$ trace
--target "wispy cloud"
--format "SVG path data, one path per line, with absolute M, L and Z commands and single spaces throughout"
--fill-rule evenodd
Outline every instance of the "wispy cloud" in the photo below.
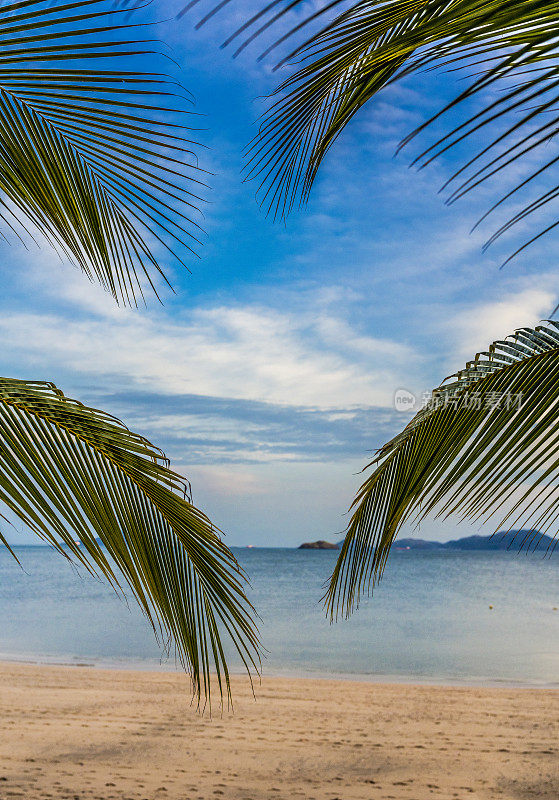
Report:
M 112 412 L 126 419 L 135 429 L 149 432 L 165 449 L 176 465 L 208 464 L 293 462 L 343 461 L 354 459 L 366 460 L 370 450 L 378 447 L 395 432 L 402 420 L 392 408 L 368 407 L 353 409 L 324 410 L 194 395 L 163 395 L 137 391 L 92 395 L 97 405 L 110 405 Z
M 86 283 L 78 272 L 64 272 L 53 287 L 53 276 L 49 274 L 49 288 L 63 301 L 71 301 L 71 313 L 60 305 L 57 310 L 16 310 L 4 307 L 0 319 L 0 335 L 18 368 L 32 369 L 41 376 L 68 372 L 102 381 L 117 376 L 120 386 L 165 394 L 200 395 L 321 409 L 390 406 L 394 384 L 401 380 L 414 356 L 412 349 L 389 339 L 371 336 L 343 316 L 336 303 L 320 294 L 308 293 L 304 301 L 299 295 L 293 308 L 259 304 L 209 304 L 172 314 L 153 308 L 148 312 L 116 309 L 110 298 Z
M 455 309 L 452 319 L 447 321 L 446 326 L 451 335 L 453 353 L 448 355 L 456 362 L 455 369 L 461 367 L 460 360 L 469 360 L 479 351 L 484 349 L 495 340 L 502 339 L 513 333 L 516 328 L 536 325 L 553 310 L 556 296 L 553 286 L 558 284 L 555 276 L 548 276 L 550 288 L 538 288 L 537 284 L 545 286 L 546 281 L 537 280 L 521 281 L 525 285 L 516 290 L 507 292 L 500 298 L 479 301 Z

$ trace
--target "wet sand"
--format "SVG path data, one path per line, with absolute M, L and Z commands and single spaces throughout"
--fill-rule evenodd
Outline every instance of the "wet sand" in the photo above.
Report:
M 188 683 L 179 673 L 108 671 L 86 668 L 18 665 L 0 663 L 0 799 L 105 800 L 381 800 L 423 800 L 429 798 L 472 800 L 559 799 L 559 691 L 540 689 L 472 688 L 297 679 L 265 679 L 256 689 L 256 703 L 245 678 L 233 678 L 236 712 L 202 718 L 189 706 Z

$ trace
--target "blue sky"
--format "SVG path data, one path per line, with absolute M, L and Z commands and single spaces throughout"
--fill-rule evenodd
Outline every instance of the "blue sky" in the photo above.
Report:
M 277 78 L 249 52 L 236 61 L 217 47 L 231 18 L 195 33 L 190 15 L 159 27 L 203 116 L 201 163 L 213 173 L 203 224 L 207 232 L 200 260 L 190 262 L 192 275 L 167 264 L 177 294 L 163 291 L 164 306 L 153 300 L 139 310 L 118 309 L 111 298 L 48 250 L 0 245 L 3 290 L 0 300 L 3 372 L 9 376 L 53 380 L 69 395 L 112 412 L 166 450 L 175 467 L 192 481 L 195 500 L 227 534 L 229 545 L 294 545 L 308 539 L 332 538 L 344 528 L 346 512 L 371 450 L 379 446 L 408 420 L 393 408 L 394 391 L 404 387 L 419 395 L 430 389 L 491 341 L 550 314 L 557 301 L 557 238 L 547 237 L 501 271 L 499 267 L 525 229 L 482 254 L 481 247 L 497 220 L 470 235 L 468 230 L 495 197 L 495 185 L 447 208 L 437 190 L 459 162 L 448 156 L 420 173 L 407 168 L 413 151 L 392 158 L 399 140 L 456 90 L 456 76 L 422 77 L 388 89 L 354 121 L 331 150 L 306 209 L 296 213 L 283 225 L 265 218 L 254 200 L 255 185 L 241 182 L 242 150 L 253 134 L 261 105 L 254 99 L 272 89 Z M 455 535 L 451 523 L 422 525 L 421 536 L 445 539 Z M 14 543 L 28 540 L 21 529 L 9 536 Z

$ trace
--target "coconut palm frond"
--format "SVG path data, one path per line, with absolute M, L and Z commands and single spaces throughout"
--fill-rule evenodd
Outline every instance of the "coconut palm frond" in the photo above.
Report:
M 37 233 L 93 280 L 99 281 L 119 302 L 135 305 L 147 284 L 156 291 L 156 281 L 167 280 L 157 260 L 157 250 L 170 254 L 181 263 L 186 251 L 193 255 L 200 236 L 199 211 L 205 176 L 198 164 L 190 134 L 192 117 L 185 104 L 190 101 L 181 85 L 161 72 L 140 72 L 141 64 L 165 61 L 155 41 L 146 40 L 143 26 L 130 24 L 129 16 L 134 10 L 113 8 L 103 0 L 76 2 L 24 0 L 0 6 L 0 217 L 5 231 L 35 238 Z
M 424 166 L 448 150 L 471 142 L 472 154 L 448 182 L 451 203 L 513 165 L 526 170 L 516 184 L 496 200 L 490 211 L 538 182 L 536 197 L 525 204 L 490 237 L 488 245 L 518 222 L 539 211 L 559 196 L 559 187 L 553 177 L 559 156 L 544 150 L 559 128 L 559 64 L 556 47 L 559 30 L 559 14 L 555 3 L 461 0 L 442 2 L 438 0 L 365 0 L 352 5 L 278 63 L 297 62 L 298 68 L 276 89 L 277 98 L 263 118 L 260 130 L 249 149 L 249 176 L 259 181 L 261 202 L 273 216 L 286 216 L 296 203 L 306 202 L 321 163 L 332 144 L 354 115 L 386 86 L 411 74 L 437 68 L 470 72 L 468 84 L 455 98 L 405 139 L 403 145 L 448 112 L 462 109 L 462 104 L 482 92 L 483 108 L 470 115 L 466 104 L 462 122 L 456 124 L 456 114 L 449 114 L 450 128 L 413 162 Z M 338 5 L 336 1 L 310 13 L 300 8 L 299 0 L 288 4 L 273 2 L 244 24 L 230 40 L 247 44 L 293 9 L 300 12 L 297 25 L 274 44 L 279 44 Z M 530 243 L 559 223 L 553 221 L 529 239 Z M 551 184 L 540 190 L 545 179 Z
M 238 652 L 248 670 L 259 667 L 259 637 L 252 618 L 253 608 L 245 597 L 245 575 L 207 517 L 190 502 L 188 482 L 170 468 L 162 453 L 143 437 L 133 433 L 115 418 L 70 399 L 52 384 L 0 378 L 0 501 L 35 533 L 64 556 L 83 565 L 90 573 L 104 578 L 118 591 L 127 586 L 146 615 L 161 643 L 173 642 L 179 662 L 190 671 L 197 700 L 210 699 L 210 669 L 215 667 L 222 697 L 230 692 L 224 641 L 228 640 Z
M 418 523 L 430 515 L 446 518 L 452 514 L 471 521 L 491 522 L 495 530 L 525 528 L 535 532 L 557 534 L 559 523 L 559 322 L 550 322 L 534 329 L 521 328 L 505 340 L 496 342 L 436 389 L 428 405 L 420 410 L 404 430 L 381 448 L 370 466 L 374 470 L 358 492 L 342 549 L 325 597 L 329 615 L 351 614 L 363 592 L 371 590 L 381 577 L 393 542 L 404 522 Z

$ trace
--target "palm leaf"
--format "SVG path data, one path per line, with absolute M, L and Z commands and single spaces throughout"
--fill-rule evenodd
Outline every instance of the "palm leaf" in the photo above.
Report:
M 520 545 L 530 547 L 539 533 L 557 533 L 559 522 L 559 412 L 559 323 L 551 321 L 534 329 L 522 328 L 506 340 L 494 342 L 486 352 L 479 353 L 465 368 L 449 378 L 434 392 L 430 403 L 417 414 L 402 432 L 382 447 L 371 465 L 375 468 L 360 489 L 354 502 L 347 533 L 325 597 L 329 614 L 335 618 L 340 611 L 349 614 L 358 604 L 361 593 L 372 589 L 381 577 L 393 542 L 404 522 L 418 523 L 430 515 L 445 518 L 452 515 L 478 522 L 490 522 L 495 530 L 525 528 L 533 531 Z
M 0 219 L 17 234 L 42 235 L 63 256 L 82 269 L 89 278 L 99 281 L 117 300 L 135 305 L 146 283 L 155 288 L 156 279 L 166 278 L 157 261 L 157 251 L 163 248 L 183 264 L 183 250 L 194 254 L 201 228 L 196 220 L 204 178 L 189 139 L 190 124 L 183 87 L 161 72 L 138 73 L 138 64 L 162 59 L 155 42 L 138 40 L 141 30 L 127 22 L 130 10 L 113 11 L 105 0 L 78 2 L 24 0 L 0 6 Z
M 559 28 L 559 12 L 555 3 L 510 0 L 487 2 L 476 0 L 364 0 L 353 4 L 284 57 L 277 66 L 296 61 L 299 67 L 277 89 L 278 98 L 265 114 L 257 137 L 249 149 L 249 176 L 259 180 L 261 201 L 273 215 L 286 216 L 296 202 L 305 203 L 322 161 L 338 135 L 357 112 L 383 88 L 411 74 L 437 68 L 452 70 L 464 69 L 471 74 L 468 87 L 405 139 L 404 145 L 434 121 L 484 90 L 493 90 L 483 108 L 449 129 L 413 161 L 423 166 L 441 154 L 477 136 L 483 143 L 445 185 L 453 185 L 447 201 L 452 203 L 497 174 L 519 164 L 527 173 L 491 207 L 490 212 L 538 180 L 537 194 L 496 231 L 487 244 L 530 215 L 541 210 L 559 196 L 559 186 L 552 178 L 559 158 L 543 151 L 559 128 L 559 67 L 556 45 Z M 288 11 L 299 10 L 301 0 L 284 3 L 274 0 L 252 17 L 226 42 L 240 42 L 237 52 L 281 20 Z M 335 0 L 310 13 L 303 9 L 295 26 L 264 51 L 263 56 L 339 5 L 342 0 Z M 553 222 L 529 239 L 530 243 L 559 223 Z M 543 179 L 552 183 L 541 192 Z
M 190 502 L 188 482 L 170 469 L 162 453 L 142 437 L 129 431 L 120 421 L 68 398 L 52 384 L 0 378 L 0 501 L 42 539 L 67 558 L 82 564 L 91 574 L 103 577 L 119 592 L 126 585 L 140 605 L 161 643 L 173 641 L 178 659 L 191 673 L 195 697 L 210 699 L 210 667 L 215 666 L 221 694 L 230 692 L 223 637 L 230 639 L 248 669 L 259 667 L 259 638 L 251 618 L 253 610 L 244 593 L 245 578 L 243 572 L 207 517 Z M 0 540 L 7 546 L 6 538 L 0 533 Z

